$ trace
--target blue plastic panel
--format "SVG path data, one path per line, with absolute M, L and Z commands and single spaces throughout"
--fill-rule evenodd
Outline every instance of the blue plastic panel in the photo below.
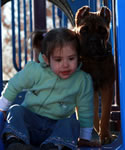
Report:
M 89 1 L 87 0 L 67 0 L 67 1 L 71 8 L 73 12 L 73 14 L 75 14 L 77 10 L 78 9 L 84 5 L 89 5 Z
M 118 55 L 119 77 L 120 94 L 120 99 L 121 115 L 121 126 L 123 127 L 121 127 L 123 138 L 123 149 L 125 149 L 125 13 L 124 15 L 125 7 L 125 1 L 123 0 L 117 0 L 116 3 L 116 7 L 117 7 L 116 11 L 117 27 L 117 39 L 118 45 L 117 43 L 118 47 Z

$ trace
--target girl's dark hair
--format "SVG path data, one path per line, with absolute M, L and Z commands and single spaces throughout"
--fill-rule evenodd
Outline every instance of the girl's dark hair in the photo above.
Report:
M 49 31 L 49 32 L 45 34 L 44 39 L 43 36 L 40 32 L 41 31 L 35 32 L 33 39 L 33 48 L 34 46 L 37 50 L 38 51 L 45 55 L 46 55 L 46 56 L 50 61 L 50 56 L 53 52 L 56 47 L 60 47 L 60 50 L 64 45 L 69 43 L 73 45 L 73 47 L 75 47 L 79 57 L 80 53 L 80 47 L 78 38 L 76 33 L 73 31 L 69 29 L 65 28 L 56 28 Z
M 42 41 L 44 37 L 45 31 L 40 30 L 32 32 L 32 36 L 31 34 L 32 38 L 32 46 L 35 50 L 36 51 L 39 53 L 41 52 L 42 46 Z

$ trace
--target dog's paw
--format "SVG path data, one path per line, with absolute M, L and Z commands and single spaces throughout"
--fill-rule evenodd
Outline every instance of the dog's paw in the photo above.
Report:
M 90 141 L 82 139 L 79 139 L 78 143 L 78 147 L 101 147 L 101 143 L 98 141 Z
M 111 134 L 113 135 L 102 137 L 101 138 L 101 145 L 104 145 L 112 143 L 117 137 L 117 135 Z

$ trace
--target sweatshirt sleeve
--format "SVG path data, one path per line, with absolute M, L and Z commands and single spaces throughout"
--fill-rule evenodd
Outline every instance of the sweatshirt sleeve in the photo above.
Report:
M 0 110 L 5 111 L 7 111 L 12 102 L 8 101 L 5 97 L 1 96 L 0 99 Z
M 3 95 L 8 101 L 12 102 L 15 98 L 19 92 L 20 92 L 24 89 L 30 89 L 33 85 L 35 81 L 35 75 L 37 71 L 35 71 L 36 67 L 36 62 L 30 61 L 32 62 L 28 62 L 24 68 L 25 69 L 23 69 L 16 74 L 13 78 L 11 78 L 7 85 L 5 87 L 2 93 L 2 97 Z
M 80 138 L 83 139 L 87 140 L 91 140 L 92 136 L 92 132 L 93 128 L 80 128 Z
M 83 128 L 93 128 L 93 122 L 94 112 L 93 108 L 94 102 L 93 87 L 93 85 L 91 77 L 89 74 L 84 73 L 83 80 L 80 87 L 80 91 L 78 96 L 77 99 L 77 104 L 76 104 L 78 108 L 77 111 L 78 119 L 80 122 L 80 127 Z

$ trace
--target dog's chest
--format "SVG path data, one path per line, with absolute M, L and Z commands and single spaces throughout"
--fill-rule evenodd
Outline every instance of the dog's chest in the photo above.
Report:
M 102 61 L 91 60 L 87 59 L 83 60 L 83 65 L 82 70 L 90 74 L 92 77 L 94 84 L 94 88 L 97 90 L 104 87 L 104 86 L 109 84 L 109 82 L 114 82 L 115 77 L 114 68 L 113 56 L 109 56 L 109 57 Z

